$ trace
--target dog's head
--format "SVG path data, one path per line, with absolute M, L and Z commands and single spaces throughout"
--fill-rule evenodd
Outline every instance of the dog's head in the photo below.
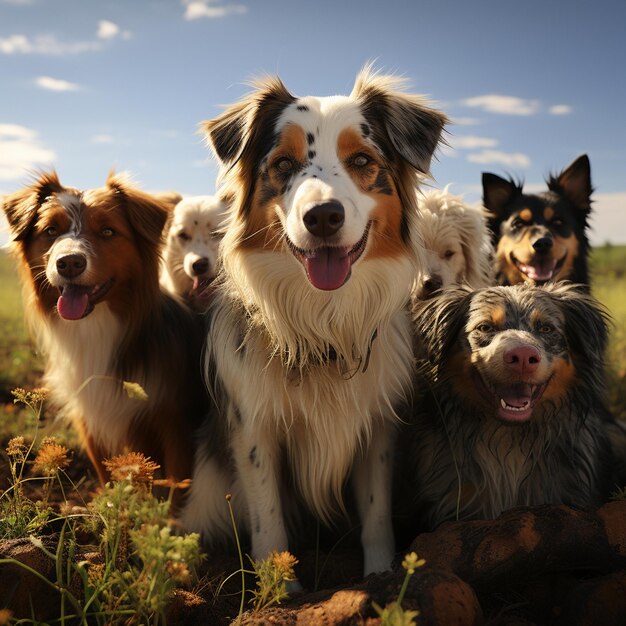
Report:
M 604 354 L 607 338 L 607 317 L 600 305 L 579 286 L 563 283 L 538 288 L 525 283 L 510 287 L 492 287 L 473 292 L 462 289 L 451 290 L 417 308 L 415 316 L 419 337 L 423 340 L 431 368 L 430 372 L 436 384 L 452 385 L 458 396 L 478 409 L 480 414 L 514 424 L 526 422 L 549 406 L 551 411 L 581 389 L 600 389 L 604 366 Z
M 13 238 L 13 247 L 21 261 L 27 284 L 31 285 L 36 307 L 44 313 L 57 312 L 60 317 L 69 320 L 77 320 L 88 316 L 100 302 L 107 301 L 114 312 L 124 317 L 134 302 L 141 302 L 148 307 L 158 287 L 158 262 L 162 231 L 167 217 L 167 207 L 151 196 L 132 187 L 122 177 L 110 174 L 105 187 L 83 191 L 61 185 L 55 172 L 43 174 L 31 185 L 5 198 L 3 206 Z
M 430 298 L 437 290 L 447 288 L 452 285 L 465 283 L 476 289 L 491 284 L 491 263 L 492 249 L 489 233 L 481 208 L 466 204 L 461 197 L 453 195 L 446 190 L 433 190 L 418 197 L 419 215 L 417 227 L 424 250 L 422 257 L 422 268 L 418 276 L 415 292 L 416 298 Z
M 217 273 L 219 242 L 227 205 L 219 198 L 214 196 L 194 196 L 182 199 L 175 207 L 170 220 L 164 252 L 164 260 L 178 294 L 201 306 L 207 299 L 210 294 L 210 286 Z
M 587 244 L 585 231 L 591 206 L 590 198 L 592 191 L 589 158 L 584 154 L 557 176 L 549 177 L 547 192 L 536 194 L 525 194 L 521 185 L 489 173 L 483 173 L 483 202 L 489 214 L 489 225 L 494 235 L 494 242 L 497 246 L 496 255 L 497 270 L 506 284 L 513 284 L 525 281 L 542 284 L 548 281 L 574 279 L 578 282 L 587 282 L 586 269 L 580 264 L 586 254 Z
M 235 232 L 233 247 L 242 250 L 277 252 L 289 257 L 292 267 L 317 290 L 336 291 L 347 283 L 355 267 L 369 259 L 396 257 L 410 253 L 410 222 L 415 204 L 414 189 L 417 173 L 428 174 L 432 155 L 438 144 L 446 119 L 443 114 L 427 106 L 423 98 L 401 92 L 402 81 L 394 77 L 377 75 L 366 69 L 359 76 L 350 96 L 318 97 L 294 97 L 277 78 L 260 81 L 252 94 L 204 126 L 207 137 L 226 172 L 224 180 L 237 197 L 233 205 Z

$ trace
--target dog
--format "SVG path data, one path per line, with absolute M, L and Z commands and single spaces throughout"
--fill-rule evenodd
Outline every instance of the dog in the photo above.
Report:
M 27 320 L 45 357 L 44 385 L 49 388 L 51 401 L 73 424 L 102 484 L 109 478 L 102 461 L 126 451 L 142 452 L 161 465 L 164 476 L 179 481 L 190 477 L 192 472 L 193 434 L 206 411 L 208 396 L 202 379 L 201 352 L 204 340 L 202 324 L 196 316 L 159 288 L 159 270 L 162 233 L 168 212 L 165 204 L 133 187 L 121 175 L 110 174 L 104 187 L 83 191 L 62 185 L 56 172 L 43 173 L 32 184 L 5 198 L 4 207 L 12 237 L 12 247 L 22 274 Z M 128 383 L 138 383 L 148 395 L 145 400 L 128 397 Z
M 211 285 L 217 273 L 218 250 L 220 237 L 219 230 L 225 214 L 225 203 L 216 196 L 190 196 L 177 203 L 166 228 L 167 232 L 166 241 L 163 253 L 163 263 L 160 283 L 168 290 L 184 300 L 193 309 L 200 312 L 206 310 L 212 292 Z
M 367 66 L 358 76 L 350 96 L 294 97 L 275 76 L 256 83 L 255 91 L 203 127 L 224 171 L 219 188 L 234 194 L 230 220 L 221 246 L 222 274 L 211 310 L 207 378 L 217 372 L 217 384 L 227 398 L 226 411 L 237 488 L 233 497 L 237 519 L 244 521 L 251 535 L 252 558 L 266 558 L 271 551 L 288 549 L 287 507 L 282 502 L 300 499 L 320 521 L 329 524 L 346 509 L 343 498 L 344 484 L 350 479 L 361 524 L 365 574 L 389 568 L 395 550 L 390 511 L 391 479 L 396 410 L 410 392 L 413 363 L 408 301 L 416 266 L 410 231 L 416 211 L 415 187 L 419 174 L 427 174 L 447 118 L 418 96 L 405 93 L 401 79 L 376 73 Z M 224 477 L 210 451 L 200 447 L 190 496 L 182 516 L 184 526 L 211 538 L 230 522 L 223 520 L 223 496 L 207 495 Z
M 419 216 L 417 226 L 419 238 L 424 249 L 422 256 L 422 268 L 414 289 L 414 298 L 425 299 L 430 297 L 437 291 L 455 284 L 467 284 L 474 288 L 480 288 L 493 284 L 492 260 L 493 252 L 490 232 L 487 227 L 483 209 L 464 202 L 462 197 L 451 194 L 446 187 L 443 191 L 434 189 L 418 195 Z
M 497 286 L 474 291 L 464 288 L 452 289 L 414 308 L 414 322 L 424 350 L 418 381 L 421 394 L 411 425 L 401 438 L 407 443 L 402 453 L 404 485 L 399 491 L 411 494 L 415 522 L 429 531 L 444 521 L 459 519 L 493 518 L 511 507 L 552 503 L 591 507 L 602 503 L 612 487 L 613 461 L 609 438 L 615 422 L 607 409 L 604 384 L 604 355 L 607 339 L 607 313 L 582 287 L 562 282 L 539 287 L 524 283 L 513 286 Z
M 549 176 L 547 193 L 525 194 L 522 185 L 490 173 L 482 173 L 483 201 L 489 215 L 488 221 L 496 250 L 496 271 L 498 284 L 510 285 L 525 281 L 540 285 L 550 281 L 568 280 L 581 284 L 589 285 L 588 264 L 589 243 L 587 237 L 588 219 L 590 214 L 592 187 L 588 155 L 582 155 L 557 176 Z

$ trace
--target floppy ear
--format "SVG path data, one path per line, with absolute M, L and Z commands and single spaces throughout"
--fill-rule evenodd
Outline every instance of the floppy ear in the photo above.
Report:
M 398 77 L 386 75 L 376 75 L 370 66 L 366 66 L 357 77 L 351 96 L 358 100 L 364 116 L 375 131 L 383 127 L 387 137 L 373 137 L 383 152 L 390 144 L 399 155 L 416 170 L 425 174 L 429 174 L 432 156 L 440 141 L 443 129 L 449 119 L 443 113 L 428 106 L 425 98 L 400 91 L 405 85 L 405 81 Z
M 492 173 L 482 173 L 483 199 L 483 203 L 491 219 L 503 217 L 502 213 L 505 206 L 512 198 L 516 193 L 521 193 L 522 187 L 517 185 L 511 181 L 502 178 Z
M 587 286 L 568 283 L 557 283 L 543 288 L 552 293 L 560 302 L 564 314 L 566 339 L 571 350 L 580 357 L 580 367 L 588 367 L 592 370 L 601 374 L 604 370 L 605 353 L 608 340 L 608 328 L 610 321 L 609 313 L 587 290 Z
M 435 371 L 439 371 L 451 354 L 463 331 L 469 314 L 469 306 L 473 292 L 468 288 L 461 287 L 445 290 L 439 295 L 432 299 L 418 302 L 413 308 L 412 315 L 417 335 L 418 344 L 425 350 L 428 360 Z
M 491 285 L 493 247 L 491 242 L 483 210 L 468 206 L 465 206 L 459 220 L 459 229 L 462 249 L 466 263 L 466 282 L 475 289 Z
M 563 195 L 567 198 L 586 216 L 591 209 L 591 202 L 590 197 L 593 191 L 591 183 L 590 164 L 588 156 L 584 154 L 577 159 L 558 175 L 558 177 L 551 177 L 548 183 L 549 189 Z
M 238 102 L 226 109 L 224 113 L 216 118 L 201 123 L 201 128 L 214 152 L 223 165 L 229 167 L 239 159 L 248 145 L 260 145 L 266 150 L 270 149 L 277 119 L 286 106 L 295 100 L 278 77 L 269 77 L 253 82 L 256 90 Z
M 42 173 L 33 184 L 19 191 L 4 198 L 3 209 L 7 218 L 14 241 L 22 241 L 27 237 L 37 218 L 37 211 L 46 198 L 52 194 L 61 191 L 63 188 L 55 171 Z
M 107 179 L 107 186 L 111 192 L 115 194 L 116 198 L 127 210 L 126 214 L 130 224 L 136 234 L 143 239 L 149 242 L 160 243 L 166 221 L 170 212 L 170 205 L 149 194 L 135 188 L 126 181 L 123 176 L 117 175 L 111 172 Z

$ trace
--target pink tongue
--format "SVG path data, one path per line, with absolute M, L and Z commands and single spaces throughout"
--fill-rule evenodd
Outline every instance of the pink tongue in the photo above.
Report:
M 349 256 L 344 248 L 330 247 L 324 247 L 316 250 L 312 256 L 308 256 L 304 258 L 304 264 L 307 275 L 312 285 L 321 290 L 335 290 L 342 286 L 346 281 L 350 273 L 351 264 Z
M 546 281 L 551 279 L 557 262 L 555 259 L 543 262 L 539 262 L 534 265 L 522 265 L 521 268 L 532 280 L 539 281 Z
M 82 318 L 84 315 L 89 303 L 89 299 L 87 293 L 82 291 L 77 291 L 73 289 L 66 288 L 63 293 L 59 298 L 57 302 L 57 309 L 59 314 L 63 319 L 70 320 L 76 320 Z
M 502 399 L 509 405 L 518 408 L 522 408 L 530 403 L 532 395 L 532 387 L 529 385 L 522 384 L 520 385 L 516 385 L 512 388 L 502 391 L 501 394 Z

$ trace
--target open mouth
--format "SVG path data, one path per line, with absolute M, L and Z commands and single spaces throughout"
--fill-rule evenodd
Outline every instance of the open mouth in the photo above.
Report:
M 60 295 L 57 302 L 57 310 L 61 318 L 68 320 L 77 320 L 85 317 L 91 313 L 94 309 L 96 304 L 102 300 L 113 284 L 113 279 L 109 279 L 103 283 L 95 286 L 75 284 L 72 283 L 59 287 Z
M 542 396 L 549 382 L 549 379 L 543 383 L 539 384 L 520 381 L 508 384 L 493 384 L 489 382 L 479 373 L 475 371 L 475 375 L 484 394 L 491 398 L 496 410 L 497 417 L 506 422 L 513 423 L 522 423 L 528 421 L 531 417 L 535 406 Z
M 543 284 L 551 280 L 561 269 L 565 261 L 567 253 L 559 260 L 552 258 L 540 258 L 536 257 L 531 263 L 521 263 L 512 253 L 511 257 L 513 262 L 519 271 L 538 284 Z
M 308 279 L 313 286 L 319 289 L 328 291 L 337 289 L 344 285 L 350 277 L 352 265 L 359 259 L 366 247 L 369 233 L 372 222 L 369 221 L 363 235 L 359 241 L 351 248 L 335 246 L 321 246 L 312 250 L 304 250 L 299 248 L 286 237 L 289 248 L 296 258 L 302 263 Z

